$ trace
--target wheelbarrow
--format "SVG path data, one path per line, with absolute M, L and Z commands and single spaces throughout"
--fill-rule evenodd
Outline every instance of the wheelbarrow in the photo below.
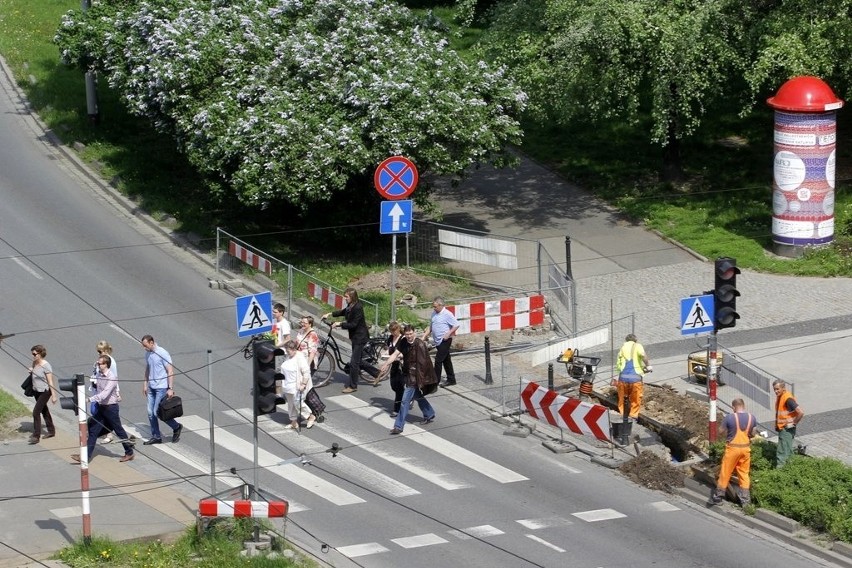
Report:
M 699 350 L 689 354 L 687 361 L 687 378 L 692 379 L 700 383 L 706 383 L 708 378 L 709 371 L 708 366 L 707 350 Z M 721 370 L 724 359 L 722 352 L 717 352 L 716 357 L 716 376 L 717 384 L 724 385 L 725 383 L 721 378 Z

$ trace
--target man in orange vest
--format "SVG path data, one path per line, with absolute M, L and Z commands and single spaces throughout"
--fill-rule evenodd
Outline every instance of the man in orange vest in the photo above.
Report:
M 786 390 L 786 385 L 784 381 L 778 379 L 773 382 L 773 389 L 777 397 L 776 402 L 776 429 L 778 433 L 778 441 L 776 455 L 776 468 L 781 468 L 792 454 L 793 448 L 793 441 L 795 437 L 797 425 L 805 414 L 792 394 Z
M 737 398 L 732 401 L 733 412 L 723 419 L 721 428 L 726 431 L 726 446 L 716 487 L 711 493 L 708 506 L 721 504 L 733 471 L 737 472 L 739 489 L 738 494 L 743 508 L 750 503 L 750 479 L 749 475 L 751 459 L 750 452 L 750 440 L 756 434 L 757 420 L 755 416 L 745 411 L 745 405 L 743 399 Z

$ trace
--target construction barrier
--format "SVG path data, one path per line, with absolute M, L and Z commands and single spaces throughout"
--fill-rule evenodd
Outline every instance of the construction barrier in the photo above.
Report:
M 199 515 L 203 517 L 240 517 L 263 518 L 277 518 L 286 517 L 289 505 L 287 501 L 253 501 L 247 500 L 225 501 L 214 499 L 201 499 L 199 503 Z
M 337 294 L 328 289 L 324 288 L 313 282 L 308 282 L 308 295 L 325 303 L 332 306 L 339 310 L 344 307 L 344 299 L 342 294 Z
M 256 269 L 269 275 L 272 275 L 272 266 L 270 261 L 252 252 L 246 248 L 237 244 L 233 241 L 229 241 L 229 254 Z
M 545 317 L 545 300 L 542 294 L 533 296 L 453 305 L 446 308 L 456 316 L 460 326 L 455 335 L 459 335 L 489 331 L 508 330 L 543 325 Z
M 521 402 L 530 416 L 553 426 L 570 430 L 576 434 L 591 436 L 599 440 L 610 441 L 610 430 L 609 413 L 606 407 L 559 395 L 555 392 L 530 381 L 522 381 Z

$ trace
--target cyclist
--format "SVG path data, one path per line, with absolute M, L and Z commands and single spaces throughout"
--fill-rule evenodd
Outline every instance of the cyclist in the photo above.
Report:
M 357 291 L 349 286 L 344 292 L 343 296 L 347 305 L 342 309 L 327 313 L 322 318 L 345 316 L 344 322 L 333 322 L 332 327 L 347 329 L 352 348 L 352 352 L 349 367 L 349 381 L 347 385 L 341 392 L 350 393 L 357 391 L 360 374 L 362 369 L 375 379 L 379 371 L 373 366 L 362 361 L 364 348 L 369 339 L 369 330 L 365 320 L 363 306 L 358 297 Z

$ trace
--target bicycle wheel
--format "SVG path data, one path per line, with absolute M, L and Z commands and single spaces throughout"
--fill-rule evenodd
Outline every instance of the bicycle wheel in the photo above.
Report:
M 326 347 L 319 349 L 315 362 L 316 367 L 312 373 L 312 377 L 315 389 L 327 385 L 332 379 L 336 366 L 336 362 L 333 352 Z

